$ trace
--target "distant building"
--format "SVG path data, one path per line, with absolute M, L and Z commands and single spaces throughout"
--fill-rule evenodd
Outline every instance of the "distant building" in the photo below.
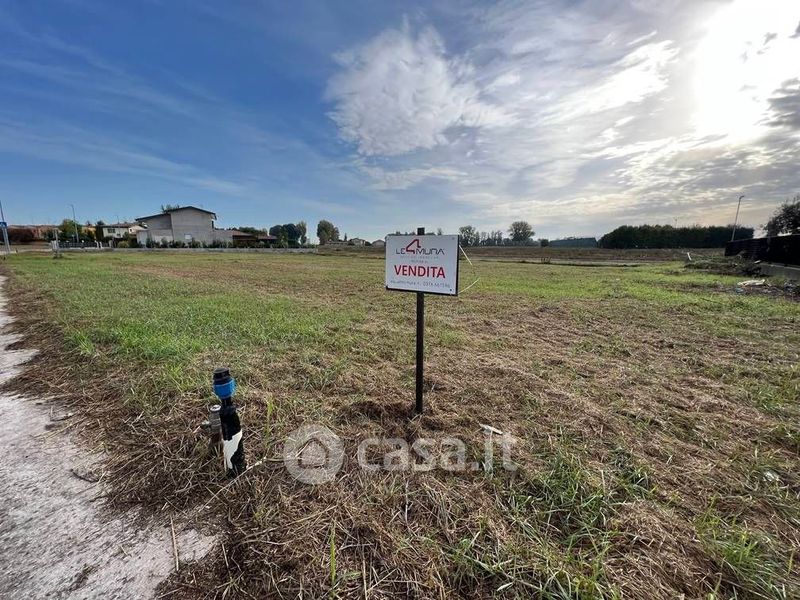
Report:
M 553 247 L 576 248 L 580 248 L 597 247 L 597 241 L 595 237 L 567 237 L 569 238 L 558 239 L 549 241 L 549 246 Z
M 255 235 L 234 229 L 214 229 L 214 238 L 216 241 L 233 244 L 235 243 L 242 244 L 255 243 L 258 241 Z
M 261 234 L 257 236 L 257 240 L 264 243 L 268 245 L 273 245 L 278 241 L 278 237 L 268 234 Z
M 143 227 L 135 223 L 118 223 L 114 224 L 104 225 L 102 228 L 102 237 L 105 238 L 121 239 L 127 235 L 136 236 L 139 231 L 144 231 Z
M 59 225 L 48 225 L 15 225 L 12 227 L 17 227 L 23 229 L 30 229 L 33 233 L 34 239 L 39 240 L 45 240 L 57 235 L 57 232 L 59 228 Z
M 234 229 L 214 229 L 214 239 L 219 242 L 231 244 L 237 246 L 241 246 L 256 245 L 260 243 L 267 245 L 272 245 L 277 242 L 277 237 L 267 234 L 253 234 Z
M 351 238 L 348 242 L 349 245 L 358 246 L 365 246 L 367 242 L 366 241 L 365 239 L 359 238 L 355 237 L 357 238 Z
M 192 206 L 187 206 L 167 210 L 159 214 L 137 218 L 136 221 L 145 228 L 137 233 L 137 241 L 141 244 L 146 244 L 149 239 L 157 243 L 168 242 L 182 242 L 188 244 L 194 242 L 209 244 L 220 240 L 219 231 L 214 228 L 214 222 L 217 218 L 216 214 L 210 211 Z
M 385 247 L 385 240 L 381 239 L 378 239 L 374 241 L 370 244 L 374 247 Z

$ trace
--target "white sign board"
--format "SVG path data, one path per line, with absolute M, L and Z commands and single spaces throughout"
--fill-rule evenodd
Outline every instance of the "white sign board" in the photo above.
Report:
M 458 265 L 459 235 L 390 235 L 386 237 L 385 254 L 386 259 L 385 284 L 388 290 L 419 292 L 444 295 L 458 295 Z

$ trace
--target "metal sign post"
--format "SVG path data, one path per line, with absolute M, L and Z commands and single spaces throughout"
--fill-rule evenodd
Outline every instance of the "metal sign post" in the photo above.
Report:
M 417 228 L 417 235 L 390 235 L 386 237 L 385 255 L 386 259 L 385 285 L 387 290 L 416 292 L 416 366 L 415 411 L 418 415 L 423 412 L 424 330 L 424 299 L 426 293 L 453 296 L 458 295 L 458 261 L 459 235 L 425 235 L 425 227 Z
M 423 375 L 424 353 L 424 292 L 416 292 L 416 377 L 415 400 L 415 412 L 420 415 L 423 411 Z M 425 228 L 421 227 L 417 229 L 417 235 L 425 235 Z

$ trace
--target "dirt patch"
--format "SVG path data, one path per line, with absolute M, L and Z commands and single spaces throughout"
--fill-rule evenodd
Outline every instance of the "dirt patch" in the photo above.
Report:
M 0 587 L 7 598 L 147 598 L 153 596 L 157 586 L 175 570 L 175 547 L 181 564 L 196 561 L 207 553 L 214 544 L 214 538 L 187 527 L 179 515 L 173 515 L 176 542 L 173 547 L 170 515 L 164 511 L 159 518 L 143 518 L 136 509 L 120 512 L 107 509 L 104 498 L 111 492 L 105 481 L 105 456 L 99 453 L 89 454 L 69 435 L 75 416 L 66 406 L 52 399 L 38 399 L 0 393 L 0 434 L 3 440 L 4 458 L 0 465 L 0 560 L 5 565 L 0 573 Z M 0 386 L 19 375 L 25 363 L 35 355 L 34 350 L 9 350 L 9 346 L 20 346 L 20 336 L 2 332 L 12 320 L 5 311 L 5 297 L 0 293 Z M 0 290 L 5 280 L 0 276 Z

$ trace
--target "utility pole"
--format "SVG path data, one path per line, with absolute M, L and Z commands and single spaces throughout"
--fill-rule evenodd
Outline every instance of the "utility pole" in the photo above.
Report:
M 8 236 L 7 224 L 5 220 L 3 208 L 2 204 L 2 200 L 0 200 L 0 229 L 2 229 L 3 240 L 4 244 L 5 250 L 6 255 L 10 255 L 11 251 L 10 244 Z
M 735 234 L 738 222 L 738 216 L 740 208 L 742 198 L 746 197 L 744 195 L 740 195 L 738 199 L 738 201 L 736 213 L 731 239 L 730 241 L 733 242 L 735 237 Z
M 73 222 L 75 230 L 74 234 L 75 236 L 75 241 L 77 245 L 79 242 L 78 226 L 75 214 L 75 209 L 74 204 L 70 204 L 70 205 L 72 209 L 73 218 Z

